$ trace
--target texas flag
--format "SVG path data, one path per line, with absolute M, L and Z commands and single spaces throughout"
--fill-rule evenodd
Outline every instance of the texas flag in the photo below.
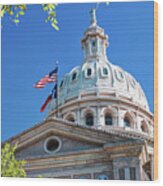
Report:
M 47 98 L 43 105 L 42 106 L 40 110 L 40 112 L 44 112 L 44 111 L 46 107 L 51 101 L 53 99 L 57 99 L 57 91 L 58 87 L 56 83 L 54 87 L 51 92 L 51 93 Z

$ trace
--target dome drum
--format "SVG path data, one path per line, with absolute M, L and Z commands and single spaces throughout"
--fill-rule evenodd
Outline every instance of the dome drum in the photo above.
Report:
M 152 130 L 153 132 L 153 127 L 152 122 L 153 124 L 152 114 L 144 110 L 144 114 L 141 109 L 140 111 L 134 104 L 131 105 L 126 102 L 126 105 L 124 100 L 121 102 L 120 100 L 111 98 L 109 100 L 108 97 L 99 99 L 94 95 L 92 101 L 90 97 L 86 95 L 86 96 L 79 99 L 76 99 L 69 101 L 60 107 L 59 108 L 59 117 L 64 119 L 70 121 L 69 117 L 67 116 L 73 116 L 74 120 L 75 121 L 72 122 L 80 124 L 79 125 L 87 126 L 85 120 L 85 114 L 88 113 L 93 115 L 94 120 L 94 124 L 89 127 L 102 128 L 108 130 L 111 128 L 118 129 L 122 129 L 126 131 L 134 131 L 139 132 L 143 134 L 153 135 Z M 112 117 L 112 122 L 113 122 L 111 126 L 106 125 L 105 122 L 105 114 L 110 114 Z M 142 125 L 142 121 L 146 121 L 148 128 L 148 132 L 144 130 L 143 132 L 141 126 Z M 127 118 L 130 122 L 131 126 L 126 126 L 124 123 L 124 119 Z M 52 117 L 56 115 L 55 110 L 49 114 L 49 117 Z

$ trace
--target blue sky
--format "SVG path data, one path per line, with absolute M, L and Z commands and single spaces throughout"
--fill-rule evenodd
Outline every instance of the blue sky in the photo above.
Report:
M 60 31 L 54 30 L 50 25 L 43 22 L 47 16 L 42 10 L 40 5 L 28 5 L 25 15 L 20 18 L 20 24 L 17 26 L 12 23 L 7 16 L 3 18 L 2 23 L 2 99 L 2 141 L 38 123 L 44 119 L 48 112 L 42 113 L 39 112 L 41 106 L 47 97 L 53 85 L 48 85 L 44 90 L 38 90 L 33 88 L 33 84 L 48 72 L 54 69 L 56 60 L 60 60 L 59 67 L 59 79 L 66 73 L 70 71 L 73 67 L 82 63 L 83 57 L 80 41 L 84 32 L 90 23 L 89 11 L 97 5 L 95 4 L 60 4 L 57 8 L 57 18 L 59 22 Z M 153 63 L 153 2 L 132 2 L 128 3 L 112 3 L 108 6 L 105 4 L 100 4 L 97 14 L 98 24 L 105 29 L 105 33 L 109 34 L 109 47 L 107 51 L 108 59 L 114 64 L 118 65 L 133 75 L 140 83 L 147 97 L 151 111 L 153 112 Z

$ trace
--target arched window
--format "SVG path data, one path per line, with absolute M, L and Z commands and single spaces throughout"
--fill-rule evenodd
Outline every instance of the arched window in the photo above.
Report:
M 112 115 L 110 113 L 106 113 L 105 116 L 105 125 L 112 125 L 113 123 L 112 119 Z
M 94 121 L 93 114 L 91 113 L 87 113 L 85 117 L 86 125 L 89 126 L 93 126 L 94 125 Z
M 94 39 L 92 42 L 92 46 L 95 47 L 96 45 L 96 41 Z
M 92 42 L 92 53 L 95 54 L 93 53 L 97 52 L 97 42 L 98 41 L 94 40 Z
M 148 133 L 148 129 L 147 125 L 143 120 L 141 123 L 141 128 L 142 132 Z
M 124 126 L 127 127 L 131 127 L 131 123 L 130 119 L 126 116 L 125 115 L 124 122 Z
M 69 114 L 66 118 L 66 120 L 71 122 L 75 122 L 74 116 L 70 114 L 70 116 Z
M 75 122 L 75 119 L 72 117 L 71 117 L 67 119 L 69 120 L 67 121 L 74 122 Z

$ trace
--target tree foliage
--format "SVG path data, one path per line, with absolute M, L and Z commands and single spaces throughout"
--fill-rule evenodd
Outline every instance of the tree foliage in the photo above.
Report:
M 56 18 L 56 8 L 57 4 L 43 4 L 42 7 L 43 5 L 43 10 L 48 13 L 48 16 L 45 20 L 46 23 L 50 21 L 51 25 L 54 29 L 59 30 L 59 27 L 57 26 L 58 22 Z
M 1 176 L 4 177 L 26 177 L 26 173 L 24 169 L 24 166 L 26 162 L 23 160 L 16 160 L 15 155 L 14 156 L 15 152 L 17 146 L 11 147 L 12 146 L 8 143 L 6 143 L 2 149 L 1 152 Z
M 28 5 L 24 4 L 20 4 L 22 5 L 0 5 L 0 15 L 2 18 L 7 14 L 8 14 L 12 22 L 13 21 L 16 25 L 19 24 L 20 20 L 19 18 L 24 15 L 28 7 Z M 56 16 L 56 10 L 57 4 L 43 4 L 41 5 L 43 10 L 43 11 L 47 13 L 48 15 L 46 19 L 45 20 L 46 23 L 50 22 L 51 25 L 54 29 L 59 30 L 58 24 Z
M 24 15 L 28 5 L 24 4 L 20 4 L 22 5 L 0 5 L 0 17 L 2 17 L 2 18 L 7 14 L 8 14 L 11 20 L 17 25 L 18 25 L 20 21 L 19 17 L 23 15 Z M 56 9 L 57 5 L 56 3 L 54 4 L 43 4 L 41 5 L 44 12 L 46 12 L 48 15 L 46 19 L 45 20 L 46 23 L 48 23 L 48 21 L 55 30 L 59 30 L 57 18 L 56 13 Z M 96 10 L 99 7 L 100 3 L 100 2 L 96 4 Z M 111 2 L 106 2 L 106 5 L 109 5 L 110 3 Z

